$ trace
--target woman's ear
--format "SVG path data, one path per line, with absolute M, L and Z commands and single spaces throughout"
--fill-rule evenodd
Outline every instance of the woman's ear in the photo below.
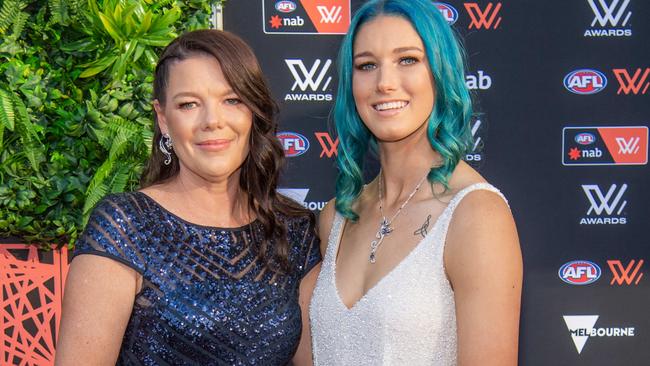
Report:
M 155 111 L 157 122 L 162 134 L 168 134 L 168 128 L 167 123 L 164 112 L 164 108 L 156 98 L 153 102 L 153 106 Z

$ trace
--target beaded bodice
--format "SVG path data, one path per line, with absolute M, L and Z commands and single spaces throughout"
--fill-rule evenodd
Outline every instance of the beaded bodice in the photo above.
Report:
M 446 275 L 443 260 L 444 245 L 447 232 L 454 210 L 466 194 L 477 189 L 484 189 L 499 193 L 497 189 L 486 183 L 479 183 L 463 189 L 454 196 L 437 220 L 432 229 L 404 259 L 361 298 L 358 302 L 348 309 L 341 299 L 336 286 L 336 257 L 345 220 L 339 213 L 335 215 L 322 268 L 311 301 L 310 314 L 315 365 L 407 365 L 411 366 L 424 365 L 446 366 L 456 364 L 456 352 L 457 342 L 454 294 Z
M 285 365 L 291 360 L 301 335 L 301 314 L 298 302 L 298 287 L 301 279 L 320 259 L 318 238 L 314 234 L 313 222 L 308 217 L 284 219 L 288 229 L 289 259 L 293 268 L 289 274 L 278 274 L 269 270 L 257 257 L 257 241 L 263 237 L 263 226 L 257 221 L 239 228 L 215 228 L 188 223 L 165 209 L 143 193 L 136 192 L 109 196 L 97 205 L 83 234 L 77 244 L 75 255 L 90 254 L 108 257 L 135 269 L 143 278 L 143 288 L 137 295 L 119 355 L 118 365 Z

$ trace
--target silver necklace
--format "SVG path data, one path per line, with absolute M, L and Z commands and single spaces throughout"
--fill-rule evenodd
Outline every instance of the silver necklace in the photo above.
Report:
M 391 225 L 418 190 L 428 175 L 428 173 L 422 178 L 407 198 L 401 205 L 393 216 L 389 219 L 386 218 L 383 209 L 383 192 L 382 183 L 383 173 L 381 170 L 378 183 L 379 187 L 379 206 L 382 217 L 379 229 L 376 234 L 375 240 L 372 241 L 370 246 L 371 250 L 369 257 L 370 263 L 376 263 L 376 253 L 383 241 L 385 237 L 389 235 L 394 229 Z

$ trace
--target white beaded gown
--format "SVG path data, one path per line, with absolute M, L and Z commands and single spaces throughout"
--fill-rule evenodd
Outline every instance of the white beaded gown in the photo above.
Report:
M 331 366 L 342 365 L 406 365 L 410 366 L 425 365 L 447 366 L 456 365 L 457 347 L 455 304 L 453 291 L 446 277 L 443 260 L 445 238 L 454 210 L 465 195 L 475 190 L 489 190 L 503 196 L 496 188 L 486 183 L 479 183 L 467 187 L 457 193 L 439 217 L 431 230 L 404 259 L 361 298 L 358 302 L 348 309 L 339 296 L 335 280 L 335 262 L 342 230 L 345 220 L 339 213 L 335 214 L 325 256 L 310 305 L 310 315 L 314 364 Z

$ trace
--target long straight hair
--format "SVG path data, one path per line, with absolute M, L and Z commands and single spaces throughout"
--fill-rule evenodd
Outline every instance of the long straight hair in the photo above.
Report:
M 312 225 L 315 220 L 311 212 L 276 192 L 280 172 L 284 162 L 284 151 L 277 138 L 277 123 L 275 119 L 278 107 L 272 97 L 258 62 L 251 48 L 239 37 L 229 32 L 214 30 L 198 30 L 183 34 L 170 43 L 163 51 L 156 66 L 153 90 L 153 98 L 163 105 L 166 101 L 166 93 L 172 64 L 199 55 L 207 55 L 213 57 L 218 61 L 226 79 L 236 94 L 253 113 L 253 121 L 249 141 L 249 152 L 240 169 L 239 187 L 247 195 L 249 212 L 254 213 L 263 226 L 264 236 L 259 248 L 258 255 L 271 269 L 283 272 L 289 272 L 289 245 L 287 239 L 287 227 L 280 218 L 308 216 Z M 164 182 L 178 175 L 180 168 L 178 158 L 174 153 L 170 165 L 163 164 L 164 158 L 158 144 L 162 136 L 157 118 L 154 112 L 154 136 L 151 156 L 141 178 L 141 188 Z
M 346 218 L 356 221 L 359 217 L 350 207 L 360 195 L 363 183 L 363 167 L 364 157 L 369 148 L 376 152 L 377 144 L 376 139 L 362 121 L 355 106 L 352 88 L 353 62 L 353 47 L 356 34 L 364 24 L 382 15 L 400 17 L 408 20 L 422 40 L 434 80 L 435 104 L 427 122 L 427 136 L 432 148 L 439 153 L 442 159 L 442 165 L 431 168 L 428 177 L 430 183 L 438 182 L 448 189 L 448 179 L 460 160 L 471 147 L 472 136 L 469 124 L 472 112 L 471 98 L 465 83 L 465 55 L 459 41 L 451 28 L 431 0 L 372 0 L 363 5 L 354 16 L 348 31 L 341 44 L 338 63 L 339 83 L 334 109 L 335 126 L 339 139 L 337 162 L 339 172 L 336 182 L 336 210 Z

